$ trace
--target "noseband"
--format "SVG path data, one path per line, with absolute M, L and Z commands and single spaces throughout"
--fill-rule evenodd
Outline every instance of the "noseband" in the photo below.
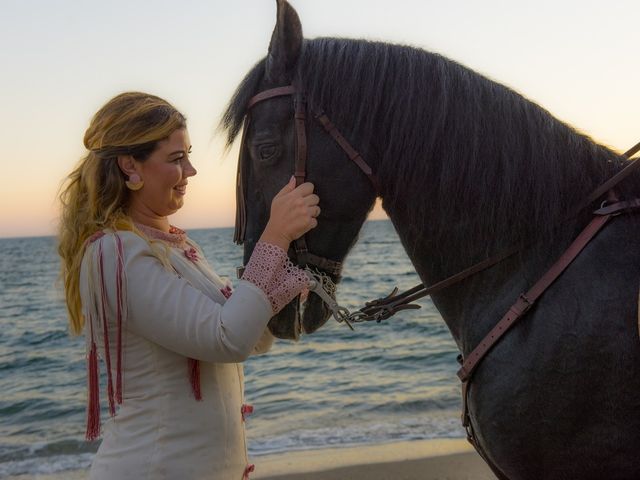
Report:
M 342 149 L 348 157 L 352 161 L 361 169 L 371 182 L 379 197 L 379 183 L 371 168 L 338 130 L 322 110 L 309 107 L 303 90 L 292 84 L 262 91 L 251 98 L 247 104 L 247 112 L 243 129 L 236 187 L 236 222 L 234 240 L 235 244 L 243 244 L 246 230 L 246 191 L 245 178 L 248 159 L 244 158 L 246 146 L 245 142 L 250 120 L 250 112 L 253 106 L 265 100 L 285 96 L 291 96 L 293 101 L 295 136 L 295 157 L 293 174 L 296 180 L 296 187 L 305 182 L 307 173 L 307 143 L 306 124 L 308 109 L 312 112 L 313 116 Z M 300 267 L 308 266 L 317 268 L 339 278 L 342 270 L 342 263 L 311 253 L 308 249 L 306 240 L 303 236 L 294 241 L 294 246 L 297 262 Z

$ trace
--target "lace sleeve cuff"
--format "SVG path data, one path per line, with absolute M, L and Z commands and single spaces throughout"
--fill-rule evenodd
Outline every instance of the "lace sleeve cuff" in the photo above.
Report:
M 308 278 L 304 271 L 292 264 L 284 250 L 277 246 L 259 241 L 256 245 L 243 274 L 242 279 L 252 283 L 263 291 L 271 302 L 273 313 L 277 313 L 295 297 L 308 287 Z

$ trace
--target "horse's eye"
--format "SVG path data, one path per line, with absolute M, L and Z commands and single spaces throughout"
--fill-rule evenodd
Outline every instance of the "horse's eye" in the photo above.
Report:
M 276 153 L 277 149 L 276 145 L 272 144 L 264 144 L 266 145 L 262 145 L 259 147 L 259 151 L 260 159 L 263 160 L 268 160 L 272 158 Z

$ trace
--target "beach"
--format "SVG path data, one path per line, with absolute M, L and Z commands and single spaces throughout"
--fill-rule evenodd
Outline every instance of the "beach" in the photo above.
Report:
M 269 455 L 257 456 L 251 459 L 255 466 L 255 472 L 250 475 L 250 480 L 492 480 L 496 478 L 480 457 L 464 439 L 439 439 L 435 440 L 405 441 L 395 443 L 291 452 Z M 81 480 L 87 478 L 87 471 L 76 470 L 44 475 L 23 475 L 8 477 L 12 480 Z
M 465 439 L 440 439 L 436 440 L 407 441 L 387 444 L 304 451 L 255 458 L 256 471 L 252 478 L 262 480 L 443 480 L 488 480 L 495 479 L 489 468 Z

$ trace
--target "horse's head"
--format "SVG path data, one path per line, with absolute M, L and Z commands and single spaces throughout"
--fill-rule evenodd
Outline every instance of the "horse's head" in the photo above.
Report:
M 301 25 L 297 13 L 285 0 L 279 0 L 276 24 L 266 57 L 248 74 L 231 103 L 224 120 L 228 127 L 235 120 L 239 129 L 239 119 L 246 113 L 239 165 L 241 195 L 238 200 L 245 203 L 244 260 L 246 264 L 268 220 L 271 200 L 293 175 L 296 150 L 296 133 L 294 123 L 294 99 L 291 95 L 274 97 L 257 103 L 248 110 L 246 102 L 256 94 L 272 88 L 294 84 L 304 86 L 304 76 L 297 65 L 304 54 L 304 44 Z M 321 213 L 317 227 L 305 236 L 309 253 L 335 262 L 342 262 L 355 240 L 375 197 L 373 189 L 367 178 L 313 118 L 313 111 L 308 109 L 305 129 L 307 147 L 306 180 L 313 183 L 320 198 Z M 331 312 L 318 296 L 311 293 L 303 306 L 297 297 L 269 322 L 269 329 L 279 338 L 297 338 L 302 327 L 307 334 L 315 331 L 327 321 Z M 294 264 L 300 260 L 292 247 L 289 253 Z M 338 271 L 329 274 L 336 283 L 341 279 Z M 230 126 L 230 138 L 236 133 Z

